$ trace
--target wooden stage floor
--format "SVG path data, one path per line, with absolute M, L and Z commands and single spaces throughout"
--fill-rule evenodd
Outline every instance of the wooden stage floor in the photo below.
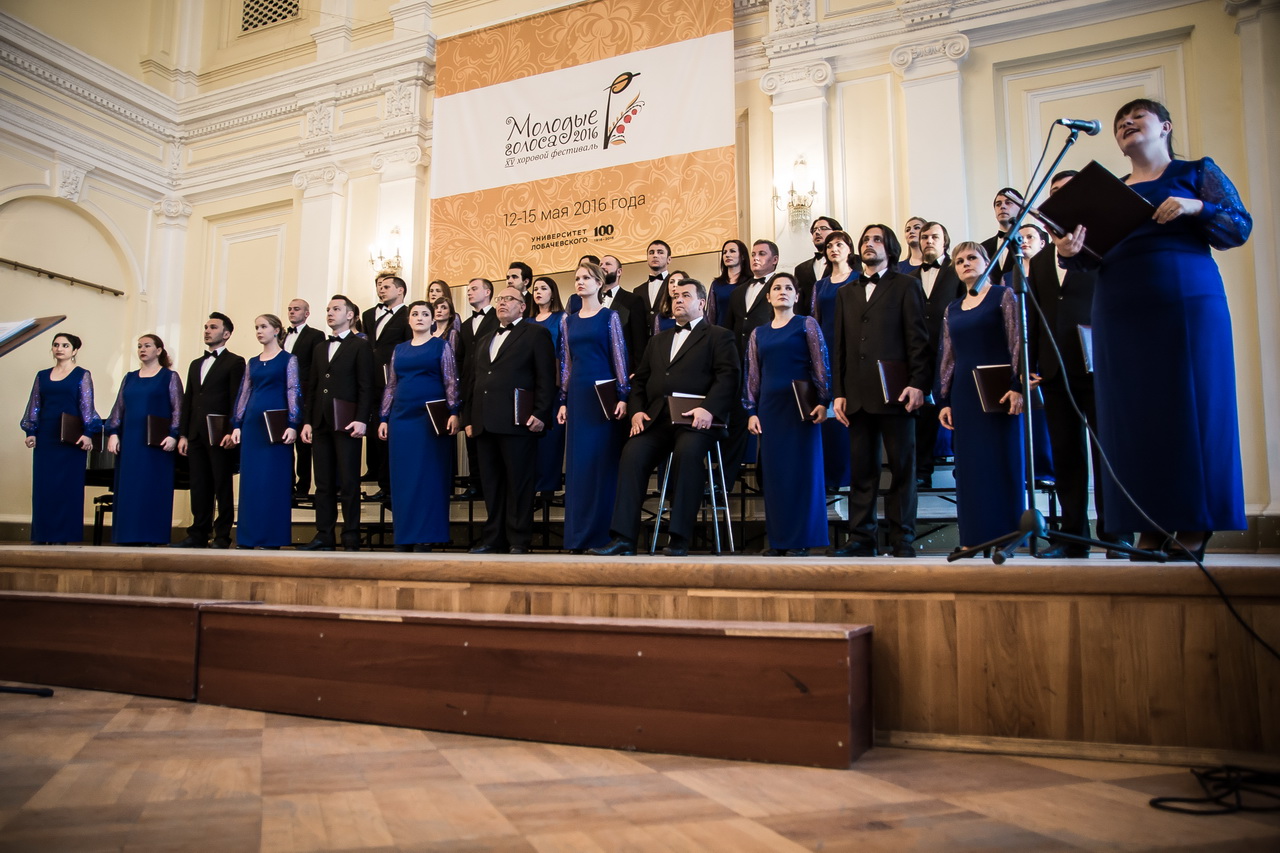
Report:
M 1280 664 L 1245 634 L 1194 564 L 1142 564 L 1107 560 L 1049 561 L 1020 557 L 999 567 L 984 560 L 765 558 L 756 555 L 608 558 L 542 553 L 524 557 L 459 554 L 325 553 L 25 546 L 0 546 L 0 590 L 176 597 L 348 608 L 606 617 L 870 624 L 873 628 L 873 700 L 878 744 L 1043 755 L 1197 764 L 1280 755 Z M 1211 554 L 1207 564 L 1248 622 L 1274 646 L 1280 647 L 1280 556 Z

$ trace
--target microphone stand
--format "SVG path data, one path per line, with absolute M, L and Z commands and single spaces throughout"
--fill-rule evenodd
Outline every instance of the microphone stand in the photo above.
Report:
M 999 565 L 1015 555 L 1017 549 L 1026 543 L 1031 556 L 1036 558 L 1038 541 L 1043 540 L 1049 543 L 1083 545 L 1148 556 L 1163 563 L 1162 553 L 1146 551 L 1117 543 L 1108 543 L 1051 529 L 1036 506 L 1035 491 L 1031 389 L 1031 372 L 1029 368 L 1029 337 L 1026 302 L 1029 284 L 1022 268 L 1022 249 L 1016 235 L 1034 203 L 1078 138 L 1080 130 L 1072 127 L 1068 138 L 1051 166 L 1027 200 L 1021 205 L 1017 216 L 993 256 L 987 268 L 970 289 L 970 295 L 976 295 L 1011 244 L 1015 246 L 1015 262 L 1013 270 L 1013 288 L 1018 305 L 1020 354 L 1019 363 L 1015 367 L 1019 372 L 1024 405 L 1022 429 L 1024 440 L 1022 459 L 1025 483 L 1024 507 L 1018 528 L 986 542 L 950 553 L 947 558 L 950 563 L 992 549 L 992 562 Z

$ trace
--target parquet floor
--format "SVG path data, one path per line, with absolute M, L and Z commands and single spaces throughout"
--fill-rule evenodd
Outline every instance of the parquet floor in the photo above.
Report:
M 1189 817 L 1158 812 L 1146 804 L 1151 795 L 1198 793 L 1186 770 L 1155 766 L 875 748 L 847 772 L 566 747 L 306 719 L 98 692 L 58 689 L 52 700 L 0 694 L 0 851 L 496 851 L 500 853 L 568 851 L 981 851 L 1153 850 L 1280 851 L 1280 816 Z

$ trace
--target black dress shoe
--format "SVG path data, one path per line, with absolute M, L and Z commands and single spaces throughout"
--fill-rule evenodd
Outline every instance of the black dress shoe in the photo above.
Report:
M 483 544 L 472 547 L 468 552 L 472 554 L 491 554 L 496 553 L 499 551 L 494 545 Z
M 432 552 L 432 546 L 428 544 L 416 544 L 412 546 L 412 551 L 415 553 L 428 553 Z
M 415 547 L 411 544 L 396 544 L 394 547 L 394 551 L 398 553 L 411 553 Z
M 687 557 L 689 553 L 689 550 L 687 546 L 679 545 L 669 545 L 662 550 L 663 556 L 672 557 Z
M 1188 549 L 1178 544 L 1171 542 L 1167 548 L 1168 562 L 1203 562 L 1208 542 L 1212 535 L 1212 531 L 1208 531 L 1198 548 Z
M 530 548 L 513 547 L 509 549 L 508 553 L 514 555 L 526 555 L 530 553 Z
M 762 552 L 761 556 L 770 557 L 777 557 L 784 556 L 785 551 L 775 548 L 770 548 L 763 551 Z
M 810 556 L 810 548 L 799 548 L 797 549 L 788 549 L 783 556 L 792 557 L 806 557 Z
M 178 542 L 170 544 L 169 547 L 178 548 L 185 548 L 198 549 L 208 547 L 207 541 L 189 535 Z
M 587 553 L 594 556 L 634 556 L 636 553 L 636 546 L 635 542 L 621 538 L 615 538 L 603 547 L 590 549 Z
M 896 558 L 915 558 L 916 554 L 912 543 L 898 543 L 893 547 L 892 556 Z
M 386 500 L 389 496 L 384 493 L 380 488 L 378 491 L 370 495 L 364 495 L 362 499 L 372 501 L 381 501 Z
M 1044 559 L 1087 559 L 1089 555 L 1088 547 L 1079 546 L 1058 545 L 1047 550 L 1037 553 L 1037 557 Z
M 1128 553 L 1112 548 L 1108 548 L 1106 551 L 1106 559 L 1113 560 L 1121 560 L 1126 559 L 1129 557 Z
M 860 558 L 877 556 L 877 551 L 874 546 L 861 543 L 851 543 L 840 548 L 832 549 L 828 549 L 828 556 L 837 557 L 851 557 Z
M 357 552 L 361 550 L 361 546 L 356 542 L 344 542 L 343 547 L 343 551 L 353 552 Z
M 1129 554 L 1128 559 L 1132 562 L 1168 562 L 1168 555 L 1162 550 L 1157 549 L 1148 551 L 1144 550 L 1137 553 L 1133 553 Z
M 317 537 L 312 540 L 308 543 L 297 547 L 297 550 L 312 551 L 332 551 L 336 550 L 334 544 Z
M 229 538 L 216 538 L 212 544 L 212 548 L 223 550 L 231 548 L 232 543 Z

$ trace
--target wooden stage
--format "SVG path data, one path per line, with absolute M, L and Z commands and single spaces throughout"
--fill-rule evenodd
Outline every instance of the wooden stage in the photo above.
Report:
M 1280 663 L 1246 635 L 1194 564 L 1134 564 L 1109 560 L 1043 561 L 1020 556 L 1000 567 L 983 560 L 775 558 L 728 556 L 598 558 L 550 553 L 522 557 L 364 552 L 360 554 L 74 547 L 0 546 L 0 590 L 264 602 L 279 605 L 550 616 L 872 625 L 872 702 L 878 744 L 1177 763 L 1273 762 L 1280 748 Z M 1280 557 L 1212 553 L 1207 563 L 1247 621 L 1274 646 L 1280 647 Z

